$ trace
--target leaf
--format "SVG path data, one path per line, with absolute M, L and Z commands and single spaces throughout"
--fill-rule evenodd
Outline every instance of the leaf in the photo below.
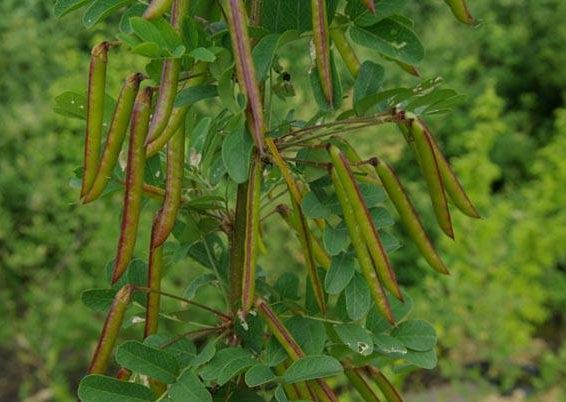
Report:
M 214 356 L 216 352 L 216 347 L 217 339 L 212 339 L 206 344 L 199 354 L 198 353 L 191 363 L 191 365 L 195 366 L 199 366 L 204 364 L 210 361 Z
M 250 164 L 250 160 L 253 147 L 253 142 L 251 137 L 246 131 L 245 127 L 241 124 L 226 137 L 222 145 L 222 160 L 229 175 L 236 183 L 245 183 L 248 179 Z
M 356 25 L 363 26 L 369 26 L 374 24 L 384 18 L 400 12 L 406 4 L 407 0 L 380 0 L 376 1 L 376 9 L 379 11 L 375 14 L 371 13 L 362 3 L 360 0 L 348 0 L 345 10 L 349 17 L 353 20 Z
M 323 351 L 327 337 L 325 328 L 323 322 L 299 316 L 295 316 L 286 321 L 285 320 L 285 325 L 306 355 L 320 355 Z
M 212 397 L 208 390 L 194 373 L 188 370 L 181 375 L 178 381 L 171 385 L 169 391 L 169 395 L 172 400 L 176 402 L 208 402 L 212 401 Z
M 82 7 L 88 3 L 93 0 L 57 0 L 54 6 L 54 15 L 57 17 L 61 17 L 65 15 L 70 12 Z
M 394 329 L 391 335 L 402 342 L 407 348 L 417 351 L 422 351 L 422 352 L 430 350 L 436 346 L 437 339 L 435 331 L 431 324 L 423 320 L 410 320 L 401 323 L 398 327 Z
M 380 333 L 373 336 L 373 340 L 379 352 L 386 354 L 406 354 L 407 350 L 403 343 L 395 338 L 391 336 L 384 333 Z
M 311 5 L 309 1 L 301 0 L 264 0 L 261 9 L 261 19 L 263 27 L 271 32 L 285 33 L 285 31 L 296 30 L 300 32 L 309 31 L 312 29 L 311 20 L 312 18 Z M 335 13 L 338 4 L 338 0 L 327 0 L 326 5 L 328 22 L 330 23 Z
M 356 272 L 354 276 L 344 291 L 347 315 L 353 320 L 358 320 L 363 318 L 367 313 L 371 306 L 372 302 L 370 291 L 362 275 Z
M 87 307 L 95 311 L 101 312 L 105 312 L 109 309 L 113 302 L 116 291 L 115 289 L 90 289 L 82 292 L 81 297 L 81 302 Z
M 232 378 L 256 363 L 251 354 L 243 349 L 234 347 L 229 347 L 219 351 L 205 368 L 201 372 L 203 379 L 210 380 L 215 380 L 221 386 L 228 382 Z
M 365 329 L 359 325 L 354 323 L 347 323 L 345 324 L 334 325 L 334 329 L 341 341 L 353 351 L 364 356 L 370 355 L 373 351 L 374 345 L 372 335 Z
M 87 29 L 92 27 L 101 20 L 105 18 L 111 14 L 116 10 L 132 2 L 129 0 L 94 0 L 94 2 L 88 7 L 83 16 L 83 24 Z
M 275 375 L 268 366 L 261 364 L 253 366 L 246 372 L 245 377 L 245 383 L 250 387 L 254 387 L 266 384 L 276 379 Z
M 315 355 L 313 356 L 306 356 L 296 361 L 288 368 L 284 374 L 283 379 L 284 383 L 294 383 L 299 382 L 332 376 L 343 372 L 342 366 L 338 360 L 330 356 L 322 355 Z
M 195 297 L 198 290 L 202 287 L 211 284 L 216 281 L 216 275 L 207 273 L 209 274 L 202 274 L 194 278 L 188 285 L 183 293 L 183 298 L 191 300 Z
M 343 291 L 345 287 L 349 284 L 355 273 L 355 260 L 353 256 L 345 253 L 342 253 L 332 258 L 332 263 L 325 277 L 325 288 L 327 293 L 334 295 L 338 294 Z
M 437 358 L 436 351 L 433 349 L 425 352 L 419 351 L 407 350 L 407 353 L 403 357 L 406 361 L 419 367 L 427 369 L 432 369 L 436 367 L 438 361 Z
M 354 108 L 357 112 L 357 105 L 361 100 L 370 95 L 375 95 L 381 87 L 384 79 L 385 73 L 383 66 L 366 60 L 361 66 L 353 88 L 353 102 Z
M 278 278 L 274 286 L 277 291 L 283 300 L 284 299 L 295 300 L 299 299 L 298 290 L 299 282 L 299 278 L 294 274 L 289 272 L 285 272 Z
M 133 32 L 141 39 L 145 42 L 149 42 L 158 45 L 159 49 L 160 50 L 166 47 L 166 43 L 159 29 L 151 22 L 142 17 L 132 17 L 129 21 Z
M 252 54 L 256 70 L 256 73 L 258 81 L 264 81 L 267 77 L 278 49 L 289 42 L 299 39 L 299 33 L 294 30 L 290 31 L 287 31 L 281 34 L 276 34 L 276 33 L 267 35 L 262 38 L 253 49 Z
M 392 216 L 387 209 L 380 207 L 376 207 L 378 208 L 373 208 L 369 210 L 371 216 L 375 226 L 378 229 L 383 229 L 387 227 L 392 226 L 395 222 Z
M 159 381 L 169 384 L 175 382 L 179 371 L 179 367 L 175 358 L 165 351 L 148 346 L 136 341 L 127 341 L 120 345 L 116 353 L 116 361 L 122 366 L 136 372 L 147 375 Z
M 203 47 L 198 47 L 200 48 L 196 48 L 189 52 L 189 56 L 198 61 L 203 61 L 209 63 L 213 63 L 216 59 L 216 57 L 214 53 L 213 53 L 209 50 Z
M 358 186 L 366 204 L 369 209 L 377 204 L 383 203 L 387 197 L 383 188 L 374 184 L 366 183 L 358 183 Z
M 404 300 L 404 302 L 399 301 L 397 298 L 387 295 L 395 321 L 400 322 L 408 316 L 413 306 L 413 301 L 410 295 L 406 292 L 402 292 Z M 366 327 L 375 334 L 381 333 L 390 330 L 392 326 L 374 308 L 369 312 L 366 322 Z
M 334 104 L 330 105 L 327 100 L 319 78 L 318 68 L 313 66 L 308 74 L 313 96 L 319 108 L 322 113 L 328 113 L 340 108 L 343 99 L 342 87 L 340 77 L 337 70 L 333 53 L 331 50 L 330 59 L 330 63 L 333 86 L 332 87 L 333 91 L 332 98 Z
M 203 100 L 211 98 L 218 96 L 218 91 L 216 85 L 205 84 L 200 85 L 191 86 L 184 89 L 179 92 L 175 100 L 175 107 L 180 107 L 189 106 Z
M 337 255 L 347 249 L 351 242 L 348 231 L 346 225 L 343 220 L 335 226 L 328 224 L 325 225 L 323 233 L 323 243 L 326 250 L 331 256 Z
M 301 148 L 297 154 L 297 159 L 307 161 L 326 163 L 330 162 L 328 154 L 324 149 L 314 148 Z M 303 164 L 298 162 L 296 165 L 301 169 L 304 179 L 309 183 L 314 181 L 323 177 L 327 174 L 325 170 L 318 167 L 307 164 Z
M 133 31 L 130 22 L 130 18 L 135 17 L 141 17 L 145 11 L 147 7 L 145 4 L 135 3 L 123 13 L 120 22 L 120 31 L 124 33 L 132 33 Z
M 321 203 L 313 192 L 308 192 L 303 198 L 301 204 L 305 217 L 312 219 L 327 218 L 331 215 L 331 211 Z
M 424 57 L 424 49 L 420 41 L 414 32 L 406 26 L 391 18 L 387 18 L 370 27 L 364 28 L 353 26 L 350 31 L 350 35 L 353 41 L 361 45 L 378 51 L 394 59 L 410 64 L 415 64 L 421 61 Z
M 155 398 L 151 390 L 139 384 L 121 381 L 115 378 L 99 375 L 88 375 L 82 379 L 79 385 L 78 392 L 79 399 L 84 402 L 98 402 L 102 401 L 109 402 L 128 402 L 153 401 Z

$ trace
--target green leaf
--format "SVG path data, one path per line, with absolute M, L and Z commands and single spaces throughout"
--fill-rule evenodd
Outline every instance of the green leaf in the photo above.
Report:
M 317 197 L 313 192 L 308 192 L 304 197 L 301 204 L 305 217 L 312 219 L 327 218 L 331 215 L 330 210 L 320 203 Z
M 356 260 L 353 256 L 345 253 L 342 253 L 332 258 L 331 265 L 325 277 L 325 288 L 327 293 L 334 295 L 338 294 L 343 291 L 345 287 L 349 284 L 355 273 Z
M 365 329 L 359 325 L 354 323 L 347 323 L 345 324 L 334 325 L 334 329 L 341 341 L 353 351 L 364 356 L 370 355 L 373 351 L 374 345 L 372 335 Z
M 354 107 L 357 113 L 357 105 L 361 100 L 370 95 L 373 95 L 379 91 L 383 83 L 385 72 L 383 66 L 366 60 L 361 66 L 353 88 L 353 101 Z
M 245 377 L 245 383 L 250 387 L 254 387 L 266 384 L 276 379 L 275 375 L 268 366 L 261 364 L 253 366 L 246 372 Z
M 420 41 L 414 32 L 406 26 L 391 18 L 387 18 L 370 27 L 364 28 L 353 26 L 350 31 L 350 35 L 353 41 L 361 45 L 378 51 L 394 59 L 410 64 L 415 64 L 421 61 L 424 57 L 424 49 Z
M 90 289 L 82 292 L 81 297 L 81 302 L 87 307 L 95 311 L 101 312 L 105 312 L 109 309 L 113 302 L 116 291 L 115 289 Z
M 146 4 L 135 3 L 123 13 L 120 22 L 120 31 L 124 33 L 132 33 L 133 31 L 130 22 L 130 18 L 135 17 L 141 17 L 147 8 Z
M 115 378 L 99 375 L 88 375 L 82 379 L 79 385 L 78 392 L 79 399 L 83 402 L 128 402 L 153 401 L 155 398 L 151 390 L 139 384 L 121 381 Z
M 326 163 L 330 163 L 330 158 L 327 151 L 323 149 L 317 148 L 301 148 L 297 154 L 297 159 L 306 161 Z M 303 164 L 299 162 L 295 165 L 301 169 L 304 179 L 309 183 L 321 178 L 327 175 L 326 170 L 318 167 L 307 164 Z
M 64 116 L 69 117 L 77 118 L 82 120 L 86 120 L 86 97 L 85 95 L 70 91 L 66 91 L 55 97 L 55 101 L 54 110 L 55 112 Z
M 186 370 L 181 376 L 178 381 L 171 385 L 169 391 L 169 395 L 172 400 L 176 402 L 212 402 L 212 397 L 210 393 L 197 376 L 192 371 Z
M 214 356 L 216 352 L 216 347 L 217 339 L 210 340 L 196 356 L 191 363 L 194 366 L 199 366 L 204 364 L 210 361 Z
M 292 30 L 294 31 L 287 31 L 282 34 L 270 34 L 263 37 L 253 49 L 252 54 L 254 62 L 258 81 L 264 81 L 268 75 L 278 49 L 289 42 L 299 39 L 299 32 Z
M 229 347 L 219 351 L 205 368 L 200 372 L 204 380 L 214 380 L 221 386 L 228 382 L 230 379 L 239 374 L 256 363 L 251 354 L 242 348 Z
M 197 292 L 201 287 L 212 284 L 217 280 L 215 274 L 205 273 L 207 274 L 202 274 L 194 278 L 188 285 L 183 293 L 183 297 L 187 299 L 192 300 L 196 296 Z
M 388 294 L 387 296 L 396 322 L 400 322 L 408 316 L 412 309 L 413 305 L 413 301 L 411 297 L 408 293 L 404 292 L 403 293 L 404 302 L 399 301 L 398 299 Z M 375 334 L 389 331 L 392 327 L 386 319 L 379 314 L 375 308 L 373 308 L 368 315 L 365 327 Z
M 391 253 L 400 248 L 401 248 L 401 244 L 398 239 L 389 233 L 387 232 L 384 232 L 380 233 L 382 243 L 384 248 L 387 253 Z
M 148 346 L 136 341 L 127 341 L 120 345 L 116 353 L 116 361 L 122 366 L 136 372 L 147 375 L 159 381 L 169 384 L 175 382 L 179 371 L 179 367 L 175 358 L 165 351 Z
M 216 85 L 205 84 L 189 87 L 182 90 L 178 93 L 175 102 L 175 106 L 178 107 L 189 106 L 193 104 L 202 100 L 212 98 L 218 96 L 218 91 Z
M 416 366 L 427 369 L 432 369 L 436 367 L 438 361 L 437 358 L 436 352 L 433 348 L 432 350 L 422 352 L 422 351 L 407 350 L 407 353 L 403 357 L 406 361 Z
M 363 276 L 357 272 L 356 273 L 344 291 L 344 295 L 346 304 L 346 310 L 349 317 L 353 320 L 358 320 L 363 318 L 367 313 L 371 306 L 372 302 L 370 291 Z
M 294 362 L 286 371 L 283 377 L 283 381 L 286 383 L 294 383 L 332 376 L 343 372 L 342 366 L 338 360 L 330 356 L 322 355 L 313 355 L 304 357 Z
M 285 31 L 296 30 L 302 32 L 312 30 L 312 21 L 311 3 L 304 0 L 264 0 L 261 9 L 261 19 L 263 27 L 271 32 L 285 33 Z M 338 0 L 326 0 L 327 15 L 329 24 L 335 13 L 338 4 Z
M 353 20 L 356 25 L 363 26 L 369 26 L 374 24 L 384 18 L 392 15 L 401 11 L 406 4 L 407 0 L 376 0 L 376 9 L 379 11 L 375 14 L 371 13 L 365 5 L 364 6 L 360 0 L 348 0 L 345 10 L 348 16 Z
M 407 350 L 403 343 L 395 338 L 391 336 L 384 333 L 379 333 L 373 335 L 373 340 L 379 352 L 386 354 L 406 354 Z
M 88 3 L 93 0 L 57 0 L 54 6 L 54 15 L 57 17 L 61 17 L 72 11 L 73 11 L 82 7 Z
M 294 274 L 289 272 L 285 272 L 279 276 L 274 286 L 277 291 L 283 300 L 284 299 L 295 300 L 299 299 L 298 290 L 299 282 L 299 278 Z
M 369 210 L 371 216 L 375 226 L 378 229 L 383 229 L 387 227 L 392 226 L 395 222 L 392 216 L 387 209 L 380 207 L 376 207 L 378 208 L 373 208 Z
M 333 105 L 328 104 L 321 85 L 318 72 L 317 67 L 313 66 L 310 70 L 308 75 L 311 86 L 313 92 L 313 96 L 321 112 L 325 113 L 329 113 L 340 108 L 343 95 L 341 81 L 335 63 L 333 52 L 331 50 L 330 58 L 330 62 L 333 88 Z
M 394 329 L 391 335 L 402 342 L 407 348 L 417 351 L 422 351 L 422 352 L 430 350 L 435 347 L 437 340 L 435 331 L 431 324 L 422 320 L 410 320 L 401 323 L 399 326 Z
M 323 352 L 325 344 L 327 338 L 324 323 L 320 321 L 298 316 L 295 316 L 286 321 L 285 320 L 285 325 L 306 355 L 317 355 Z
M 166 351 L 175 357 L 180 367 L 185 367 L 189 365 L 196 355 L 196 347 L 191 341 L 186 338 L 182 338 L 180 339 L 175 336 L 163 333 L 160 333 L 151 335 L 144 339 L 143 344 Z
M 326 250 L 331 256 L 337 255 L 347 249 L 351 242 L 347 228 L 344 221 L 340 221 L 337 225 L 333 226 L 330 224 L 326 224 L 323 231 L 323 243 Z
M 227 172 L 232 179 L 237 183 L 245 183 L 248 179 L 251 155 L 253 147 L 253 142 L 251 137 L 245 128 L 243 124 L 236 128 L 236 129 L 229 133 L 223 142 L 222 147 L 222 159 Z
M 149 21 L 142 17 L 132 17 L 129 21 L 132 30 L 139 38 L 145 42 L 149 42 L 157 45 L 160 50 L 166 47 L 166 43 L 159 30 L 151 21 Z
M 198 47 L 200 48 L 196 48 L 189 52 L 189 56 L 198 61 L 203 61 L 209 63 L 213 63 L 216 59 L 216 57 L 214 53 L 207 49 L 202 47 Z
M 87 29 L 92 27 L 101 20 L 105 18 L 120 8 L 132 2 L 132 0 L 94 0 L 94 2 L 88 7 L 83 16 L 83 24 Z
M 358 183 L 359 187 L 365 202 L 368 208 L 375 206 L 376 204 L 383 203 L 386 198 L 385 192 L 383 188 L 374 184 L 366 183 Z

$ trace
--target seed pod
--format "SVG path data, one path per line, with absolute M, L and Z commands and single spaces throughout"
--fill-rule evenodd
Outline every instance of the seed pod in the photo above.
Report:
M 340 179 L 335 169 L 331 167 L 330 174 L 340 205 L 343 211 L 344 219 L 362 272 L 370 289 L 374 301 L 379 310 L 390 323 L 395 323 L 392 311 L 384 290 L 378 279 L 377 273 L 374 267 L 368 250 L 355 216 L 355 213 Z
M 431 139 L 439 169 L 446 192 L 456 207 L 467 216 L 474 218 L 481 218 L 477 210 L 469 198 L 455 173 L 441 151 L 438 145 L 431 135 Z
M 251 51 L 251 47 L 247 24 L 248 20 L 245 7 L 242 0 L 225 0 L 227 15 L 239 84 L 242 91 L 248 100 L 248 108 L 251 116 L 250 127 L 254 138 L 254 142 L 260 153 L 263 157 L 264 151 L 265 121 L 264 121 L 262 100 L 257 80 Z
M 109 129 L 106 144 L 96 174 L 93 184 L 83 199 L 83 203 L 88 203 L 98 198 L 102 193 L 106 187 L 118 159 L 119 155 L 128 127 L 135 99 L 139 89 L 140 82 L 144 78 L 143 74 L 136 73 L 128 77 L 123 86 L 118 100 L 115 109 L 111 125 Z
M 437 160 L 432 143 L 430 133 L 424 124 L 419 120 L 412 117 L 409 121 L 409 126 L 418 160 L 422 172 L 425 178 L 436 217 L 439 224 L 444 233 L 454 239 L 454 234 L 450 214 L 447 203 L 444 187 Z
M 302 383 L 286 384 L 282 384 L 286 395 L 290 400 L 306 400 L 313 399 L 314 396 L 310 393 L 306 385 L 307 384 L 303 382 Z M 289 363 L 284 362 L 274 367 L 275 372 L 278 376 L 282 377 L 289 366 Z
M 172 112 L 177 91 L 179 76 L 181 68 L 181 58 L 165 59 L 162 69 L 161 77 L 155 109 L 152 117 L 148 136 L 146 141 L 146 145 L 160 137 L 167 126 Z M 171 16 L 171 25 L 178 31 L 180 31 L 181 23 L 183 17 L 188 10 L 188 0 L 174 0 Z
M 330 269 L 331 262 L 331 258 L 324 249 L 317 238 L 311 235 L 312 242 L 311 240 L 312 252 L 315 260 L 317 264 L 326 270 Z M 299 231 L 297 223 L 292 217 L 290 209 L 285 204 L 281 204 L 276 207 L 277 211 L 289 226 L 296 232 L 297 236 Z
M 123 321 L 126 310 L 131 300 L 131 296 L 134 289 L 132 285 L 129 284 L 122 287 L 116 294 L 107 316 L 97 344 L 97 346 L 88 369 L 88 374 L 105 374 L 107 369 L 111 354 L 119 334 Z
M 360 369 L 356 368 L 349 368 L 345 370 L 345 374 L 348 379 L 352 385 L 363 399 L 364 401 L 369 402 L 380 402 L 380 400 L 368 383 L 362 374 Z
M 340 28 L 332 28 L 330 31 L 330 35 L 333 42 L 341 56 L 343 61 L 353 77 L 357 77 L 360 69 L 360 64 L 359 60 L 347 38 L 346 39 L 345 31 Z
M 83 177 L 81 191 L 82 198 L 90 189 L 95 179 L 98 163 L 101 144 L 103 121 L 106 79 L 107 65 L 107 54 L 110 46 L 109 42 L 102 42 L 93 48 L 91 54 L 87 100 L 87 117 L 85 141 Z
M 343 153 L 351 164 L 357 164 L 363 161 L 357 152 L 348 141 L 340 137 L 332 137 L 332 141 Z M 359 181 L 364 182 L 375 185 L 381 186 L 381 182 L 377 177 L 374 169 L 366 164 L 362 164 L 357 167 L 364 175 L 360 175 L 357 177 Z
M 134 106 L 132 117 L 126 172 L 125 195 L 120 236 L 117 251 L 117 255 L 114 264 L 112 278 L 112 283 L 115 283 L 122 275 L 125 271 L 130 261 L 134 251 L 136 241 L 139 218 L 141 210 L 141 204 L 144 182 L 145 156 L 144 141 L 148 131 L 152 92 L 150 88 L 146 88 L 138 93 Z
M 362 2 L 374 15 L 376 12 L 375 1 L 373 0 L 362 0 Z
M 258 247 L 260 212 L 261 179 L 263 167 L 258 155 L 256 154 L 253 160 L 248 181 L 246 200 L 246 215 L 244 245 L 243 262 L 242 295 L 242 310 L 244 317 L 253 305 L 255 296 L 255 280 L 256 262 Z
M 475 20 L 468 8 L 466 0 L 445 0 L 445 2 L 451 9 L 455 17 L 461 22 L 470 25 L 474 24 Z
M 367 366 L 367 369 L 378 387 L 387 400 L 389 402 L 403 402 L 403 399 L 399 393 L 396 389 L 380 370 L 372 366 Z
M 167 124 L 167 125 L 159 137 L 150 142 L 146 146 L 146 157 L 149 158 L 157 154 L 169 141 L 178 131 L 180 126 L 185 120 L 189 107 L 174 108 Z
M 160 17 L 170 10 L 172 4 L 172 0 L 152 0 L 145 11 L 143 17 L 149 20 L 155 19 Z
M 167 146 L 167 166 L 165 199 L 156 219 L 154 230 L 152 236 L 152 248 L 158 247 L 164 243 L 171 232 L 174 226 L 181 202 L 182 185 L 184 169 L 185 145 L 185 127 L 182 123 L 176 134 L 172 137 Z
M 437 271 L 444 274 L 449 273 L 446 267 L 437 253 L 425 231 L 412 203 L 392 167 L 384 161 L 374 158 L 372 162 L 385 190 L 396 209 L 407 231 L 428 263 Z
M 270 331 L 287 353 L 292 361 L 296 361 L 305 356 L 305 354 L 292 335 L 277 316 L 271 309 L 263 299 L 259 298 L 256 301 L 256 307 L 260 315 L 266 323 Z M 334 393 L 325 381 L 319 379 L 314 381 L 309 381 L 308 385 L 321 401 L 338 401 Z
M 157 333 L 158 325 L 158 319 L 160 310 L 161 290 L 161 283 L 163 267 L 163 251 L 161 246 L 156 247 L 150 246 L 147 288 L 153 290 L 147 293 L 147 300 L 144 333 L 144 338 L 156 333 Z M 152 237 L 151 242 L 153 242 L 154 231 L 152 228 Z M 155 228 L 156 220 L 154 220 L 153 228 Z
M 354 213 L 355 219 L 366 244 L 380 280 L 383 285 L 387 289 L 401 301 L 403 298 L 388 256 L 384 248 L 377 230 L 355 179 L 348 161 L 342 152 L 335 146 L 330 146 L 329 151 L 334 169 L 340 180 Z
M 315 50 L 315 59 L 322 89 L 325 97 L 329 105 L 333 106 L 333 91 L 332 74 L 330 62 L 330 41 L 326 11 L 326 0 L 311 0 L 313 39 Z

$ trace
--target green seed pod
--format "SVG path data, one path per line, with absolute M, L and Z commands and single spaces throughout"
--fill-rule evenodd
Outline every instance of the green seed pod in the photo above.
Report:
M 117 253 L 113 268 L 112 283 L 116 282 L 126 270 L 134 251 L 136 241 L 144 183 L 145 156 L 144 143 L 148 130 L 152 92 L 150 88 L 146 88 L 138 93 L 134 106 L 132 117 L 126 172 L 125 194 L 120 237 L 118 244 Z
M 329 105 L 333 105 L 333 91 L 332 74 L 330 60 L 330 41 L 326 11 L 326 0 L 311 0 L 313 39 L 315 50 L 315 59 L 322 89 L 325 97 Z
M 380 402 L 379 397 L 375 393 L 362 374 L 360 369 L 354 368 L 349 368 L 345 370 L 345 374 L 349 381 L 363 399 L 364 401 L 369 402 Z
M 103 123 L 105 93 L 107 66 L 107 55 L 110 44 L 107 42 L 103 42 L 92 48 L 89 75 L 87 100 L 87 117 L 85 141 L 83 177 L 81 191 L 81 197 L 85 196 L 90 189 L 95 179 L 98 165 L 101 143 Z
M 386 253 L 375 225 L 363 198 L 348 161 L 342 152 L 335 146 L 330 146 L 329 151 L 334 169 L 340 180 L 354 213 L 355 219 L 366 244 L 380 280 L 384 287 L 400 300 L 404 299 L 403 298 L 388 256 Z
M 111 354 L 119 334 L 123 321 L 126 310 L 131 300 L 131 296 L 134 290 L 132 285 L 128 284 L 121 288 L 116 294 L 105 321 L 102 331 L 98 340 L 97 346 L 88 369 L 88 374 L 105 374 L 111 357 Z
M 167 59 L 163 62 L 162 72 L 155 109 L 152 116 L 148 136 L 146 141 L 146 145 L 160 137 L 167 126 L 173 110 L 175 98 L 177 94 L 177 89 L 181 67 L 181 58 Z M 174 0 L 171 16 L 171 24 L 179 33 L 180 29 L 183 16 L 188 12 L 188 0 Z
M 283 388 L 288 399 L 293 400 L 304 399 L 302 395 L 299 394 L 299 389 L 297 388 L 297 384 L 283 384 Z M 277 375 L 281 377 L 283 376 L 288 366 L 284 362 L 274 367 L 274 370 Z M 310 398 L 310 394 L 306 397 Z
M 455 17 L 461 22 L 470 25 L 474 24 L 475 20 L 468 8 L 466 0 L 444 0 L 446 4 L 450 7 Z
M 145 11 L 143 17 L 149 20 L 158 18 L 162 16 L 171 9 L 172 0 L 152 0 Z
M 169 141 L 178 131 L 180 126 L 184 122 L 189 108 L 187 107 L 182 107 L 173 109 L 169 121 L 167 125 L 159 137 L 150 142 L 146 146 L 146 157 L 149 158 L 156 155 Z
M 184 124 L 181 125 L 177 132 L 170 140 L 167 147 L 167 162 L 166 185 L 165 198 L 162 206 L 156 218 L 154 230 L 152 236 L 152 248 L 160 246 L 164 243 L 173 229 L 181 202 L 182 185 L 184 169 L 185 151 L 185 135 Z
M 431 142 L 433 146 L 439 169 L 446 192 L 450 198 L 450 199 L 458 209 L 466 215 L 473 218 L 481 218 L 477 210 L 469 198 L 455 173 L 441 151 L 438 145 L 431 135 Z
M 403 402 L 403 399 L 399 393 L 396 389 L 380 370 L 372 366 L 367 366 L 371 376 L 382 393 L 385 397 L 388 402 Z
M 421 170 L 425 178 L 435 214 L 439 225 L 445 234 L 454 239 L 454 234 L 449 210 L 441 174 L 440 175 L 439 167 L 432 143 L 430 132 L 422 122 L 414 117 L 409 120 L 409 126 L 418 160 Z
M 283 323 L 271 309 L 263 299 L 259 298 L 256 301 L 256 308 L 260 315 L 266 323 L 270 331 L 287 353 L 292 361 L 296 361 L 305 356 L 304 352 Z M 307 382 L 309 388 L 314 392 L 320 401 L 327 402 L 333 402 L 338 400 L 335 394 L 325 381 L 321 380 L 316 380 Z
M 246 202 L 246 215 L 244 245 L 243 260 L 242 295 L 242 310 L 244 317 L 253 305 L 255 297 L 255 282 L 256 262 L 258 250 L 259 224 L 260 220 L 261 182 L 263 167 L 258 155 L 255 155 L 250 172 L 247 189 Z
M 161 283 L 163 267 L 163 251 L 161 246 L 156 247 L 150 247 L 148 274 L 148 282 L 147 287 L 153 291 L 147 293 L 147 298 L 146 313 L 144 331 L 144 337 L 147 337 L 156 333 L 158 328 L 158 319 L 160 310 L 161 290 Z M 153 229 L 152 231 L 152 243 L 153 241 Z
M 250 116 L 250 127 L 254 140 L 254 142 L 259 151 L 260 155 L 264 155 L 265 131 L 265 123 L 263 113 L 262 99 L 259 88 L 252 55 L 250 41 L 247 24 L 248 19 L 245 6 L 241 0 L 224 0 L 225 5 L 234 55 L 239 84 L 242 91 L 248 99 L 248 108 Z
M 315 260 L 317 264 L 326 270 L 330 268 L 331 263 L 331 259 L 327 252 L 324 249 L 316 237 L 312 236 L 311 239 L 312 252 Z M 283 204 L 279 204 L 276 209 L 277 211 L 289 226 L 296 232 L 297 236 L 299 231 L 297 223 L 292 217 L 291 213 L 290 208 Z
M 449 272 L 434 248 L 429 238 L 426 233 L 413 205 L 392 167 L 384 161 L 374 158 L 372 162 L 378 175 L 382 182 L 384 188 L 397 211 L 405 228 L 427 262 L 437 271 L 444 274 L 448 274 Z
M 83 198 L 83 203 L 88 203 L 98 198 L 102 193 L 106 187 L 118 159 L 119 155 L 128 127 L 135 99 L 138 92 L 141 80 L 144 78 L 143 74 L 135 73 L 129 77 L 124 84 L 120 93 L 115 109 L 111 125 L 109 129 L 106 143 L 94 181 L 90 189 Z
M 332 41 L 336 47 L 341 56 L 343 61 L 353 77 L 357 77 L 360 69 L 360 64 L 359 60 L 345 34 L 345 31 L 340 28 L 336 27 L 330 30 L 330 34 Z
M 330 174 L 336 193 L 338 199 L 343 211 L 345 221 L 360 267 L 369 287 L 374 301 L 379 310 L 390 323 L 394 324 L 395 322 L 392 311 L 384 290 L 380 282 L 362 234 L 353 209 L 339 176 L 334 168 L 331 168 Z

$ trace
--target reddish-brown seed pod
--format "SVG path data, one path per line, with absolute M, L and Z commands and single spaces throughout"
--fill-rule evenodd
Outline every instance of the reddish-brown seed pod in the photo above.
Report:
M 242 91 L 247 98 L 249 111 L 251 116 L 250 127 L 253 136 L 254 142 L 259 151 L 260 155 L 264 155 L 265 139 L 265 120 L 264 122 L 262 99 L 258 84 L 251 50 L 251 46 L 247 24 L 248 19 L 245 6 L 241 0 L 225 0 L 225 7 L 227 15 L 235 61 L 237 74 L 240 87 Z
M 152 92 L 149 87 L 139 92 L 135 102 L 132 116 L 126 173 L 125 193 L 120 236 L 117 249 L 117 255 L 114 264 L 112 276 L 112 283 L 116 282 L 126 270 L 133 254 L 136 242 L 144 183 L 145 157 L 144 143 L 148 130 Z
M 325 98 L 329 105 L 333 106 L 333 92 L 332 75 L 330 59 L 330 40 L 326 10 L 326 0 L 311 0 L 313 39 L 315 50 L 315 60 L 321 85 Z
M 121 91 L 117 102 L 104 149 L 97 169 L 95 178 L 89 190 L 83 198 L 83 203 L 88 203 L 98 198 L 102 193 L 106 187 L 118 159 L 123 142 L 126 135 L 135 99 L 139 89 L 140 83 L 144 78 L 143 74 L 139 73 L 135 73 L 126 79 Z
M 159 293 L 161 290 L 161 283 L 163 267 L 163 251 L 161 246 L 157 247 L 150 247 L 148 273 L 148 282 L 147 287 L 152 290 L 147 295 L 146 313 L 144 331 L 144 338 L 156 333 L 157 333 L 158 325 L 158 320 L 160 309 L 161 294 Z M 153 238 L 153 230 L 152 232 L 152 240 Z
M 349 381 L 363 399 L 364 401 L 369 402 L 380 402 L 379 398 L 368 383 L 364 377 L 361 369 L 357 368 L 349 368 L 345 370 L 345 374 Z
M 105 374 L 110 360 L 111 354 L 119 334 L 123 321 L 126 310 L 131 300 L 131 297 L 134 290 L 132 285 L 124 285 L 116 294 L 113 302 L 108 313 L 102 330 L 98 340 L 97 346 L 88 369 L 88 374 Z
M 87 118 L 85 139 L 84 156 L 83 177 L 81 191 L 82 198 L 90 189 L 95 179 L 99 158 L 101 143 L 103 124 L 104 107 L 108 50 L 110 46 L 109 42 L 102 42 L 92 49 L 91 56 L 87 96 Z
M 397 390 L 389 380 L 385 376 L 380 370 L 372 366 L 367 366 L 367 369 L 371 376 L 382 393 L 386 398 L 388 402 L 403 402 L 403 398 Z

